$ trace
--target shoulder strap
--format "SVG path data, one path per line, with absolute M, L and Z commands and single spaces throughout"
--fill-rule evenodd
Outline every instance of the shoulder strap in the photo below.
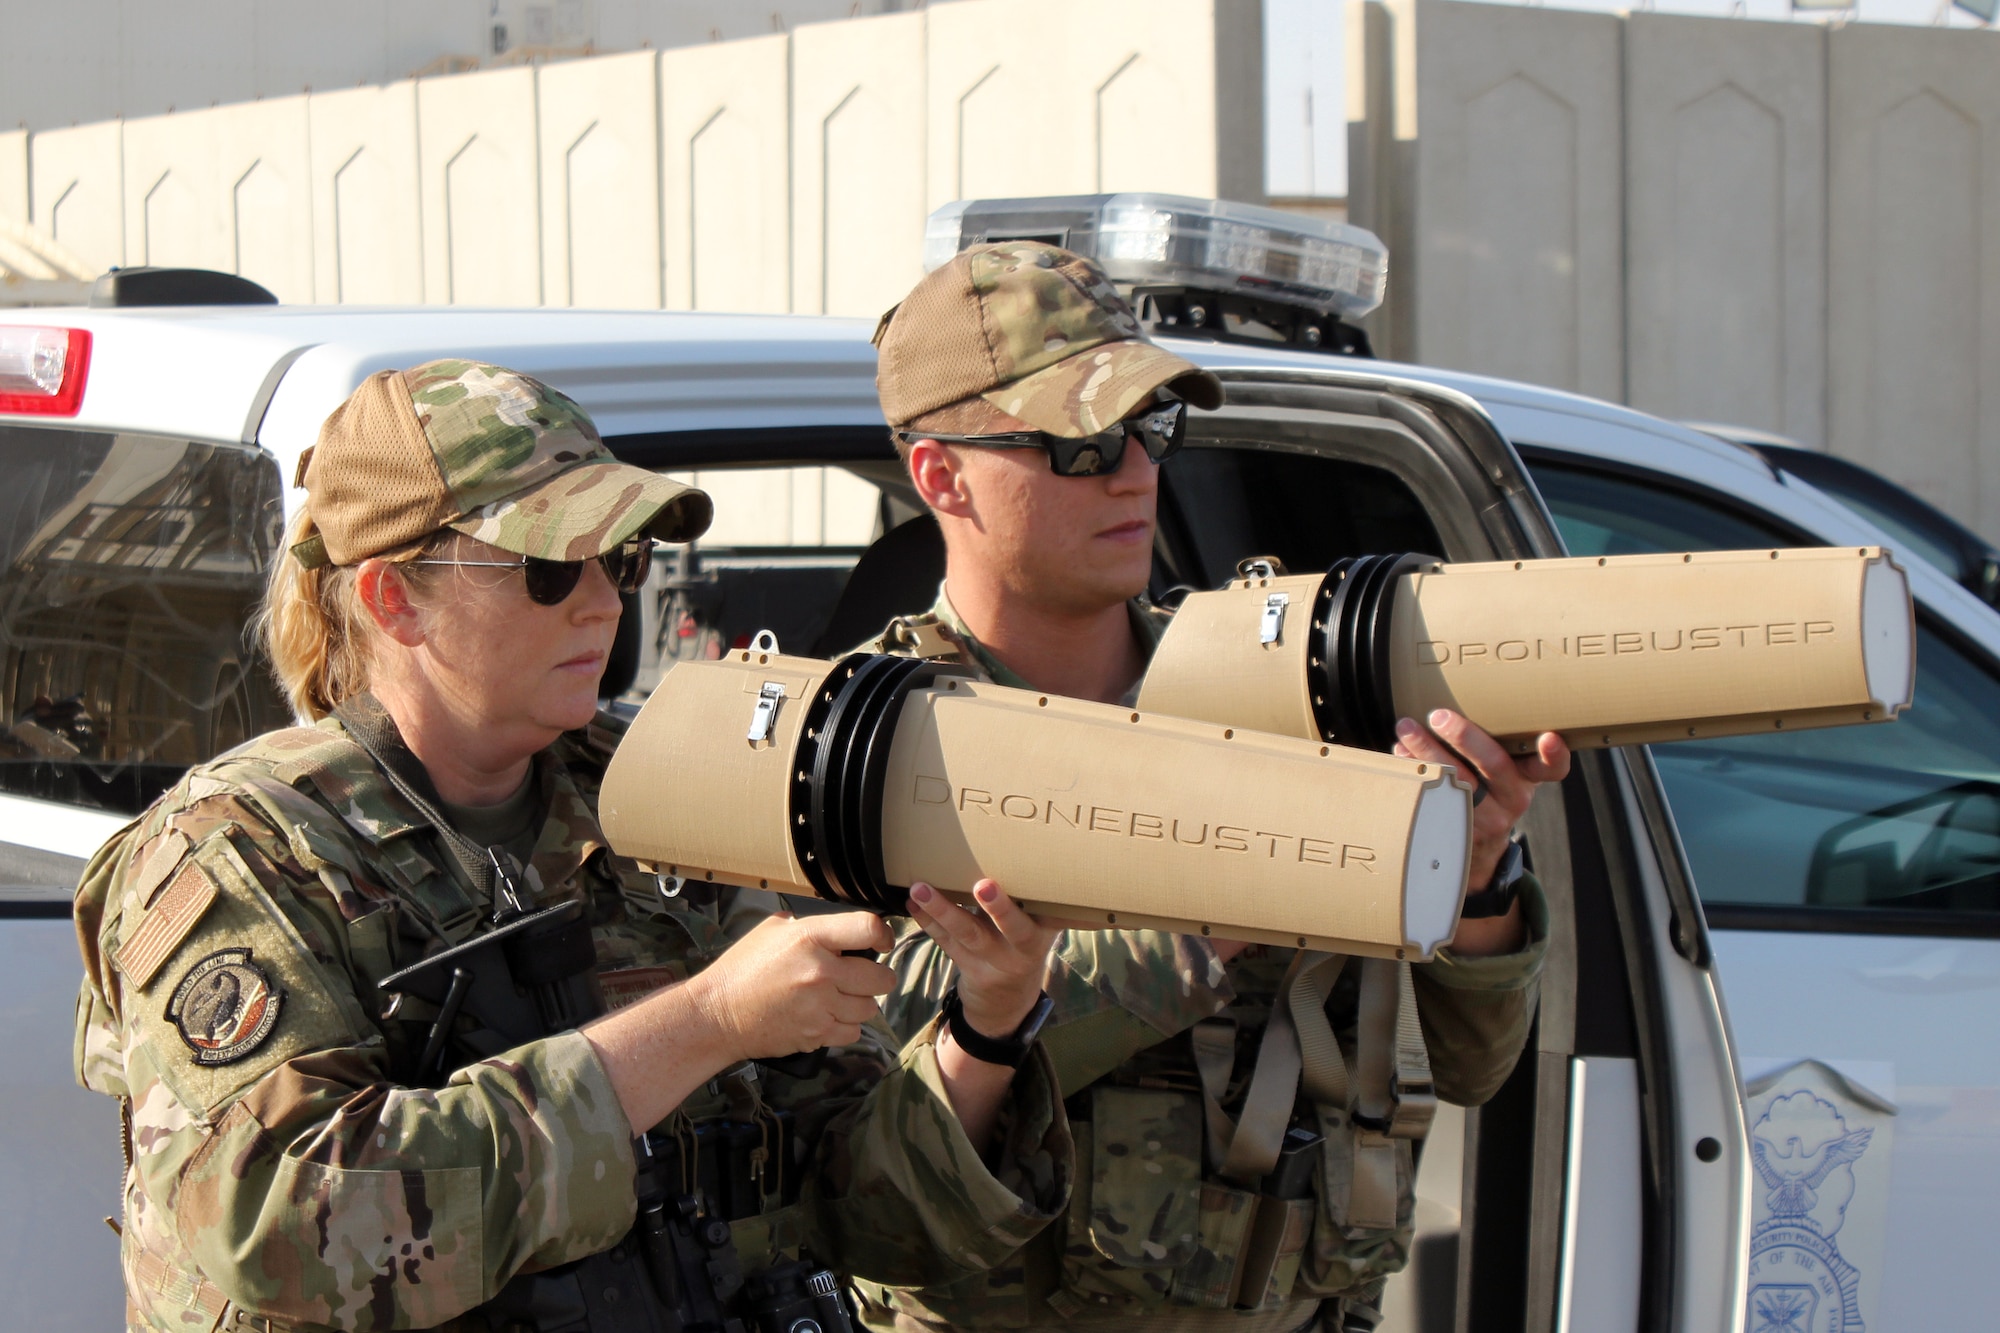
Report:
M 1222 1105 L 1235 1060 L 1235 1026 L 1227 1020 L 1206 1019 L 1189 1033 L 1202 1086 L 1209 1155 L 1221 1175 L 1252 1182 L 1273 1168 L 1300 1085 L 1316 1104 L 1350 1110 L 1356 1124 L 1386 1146 L 1390 1138 L 1423 1138 L 1435 1112 L 1435 1097 L 1408 964 L 1373 958 L 1360 959 L 1360 997 L 1356 1028 L 1356 1068 L 1353 1078 L 1325 1012 L 1326 1001 L 1349 959 L 1319 951 L 1299 951 L 1281 983 L 1260 1043 L 1239 1119 L 1232 1123 Z
M 503 863 L 502 851 L 479 845 L 457 830 L 437 809 L 440 799 L 426 771 L 402 739 L 394 720 L 372 695 L 364 692 L 337 705 L 333 712 L 351 737 L 372 757 L 392 787 L 435 829 L 445 847 L 481 895 L 489 901 L 503 900 L 509 914 L 525 913 L 531 906 L 521 889 L 517 870 Z
M 890 622 L 881 640 L 882 651 L 896 655 L 914 657 L 925 660 L 963 660 L 965 656 L 964 646 L 956 634 L 935 615 L 929 612 L 916 615 L 899 617 Z

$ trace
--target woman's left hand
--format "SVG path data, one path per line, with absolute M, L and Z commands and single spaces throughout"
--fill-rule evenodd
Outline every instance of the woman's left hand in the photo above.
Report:
M 922 882 L 912 886 L 909 897 L 913 917 L 956 965 L 959 997 L 965 1021 L 978 1033 L 1002 1040 L 1017 1030 L 1034 1006 L 1044 988 L 1049 961 L 1056 938 L 1070 922 L 1040 921 L 1026 913 L 989 878 L 976 882 L 972 894 L 981 911 L 967 910 Z

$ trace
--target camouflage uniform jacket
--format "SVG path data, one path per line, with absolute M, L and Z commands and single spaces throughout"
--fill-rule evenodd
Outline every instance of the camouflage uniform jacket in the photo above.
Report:
M 1394 1139 L 1395 1215 L 1363 1216 L 1352 1205 L 1355 1131 L 1344 1107 L 1316 1105 L 1300 1090 L 1293 1120 L 1326 1136 L 1311 1198 L 1299 1203 L 1282 1260 L 1258 1315 L 1228 1309 L 1230 1276 L 1254 1200 L 1251 1192 L 1204 1172 L 1204 1107 L 1187 1031 L 1204 1020 L 1227 1019 L 1235 1025 L 1237 1055 L 1226 1106 L 1237 1112 L 1255 1062 L 1257 1043 L 1294 951 L 1253 945 L 1225 965 L 1205 940 L 1162 931 L 1073 932 L 1059 945 L 1048 987 L 1056 1008 L 1042 1035 L 1071 1113 L 1079 1173 L 1066 1216 L 992 1270 L 915 1291 L 862 1281 L 865 1318 L 875 1329 L 1046 1328 L 1084 1322 L 1145 1328 L 1167 1316 L 1173 1328 L 1291 1329 L 1308 1322 L 1318 1301 L 1339 1295 L 1374 1297 L 1383 1278 L 1405 1264 L 1414 1224 L 1412 1144 Z M 1490 1098 L 1512 1070 L 1528 1036 L 1548 930 L 1546 900 L 1531 876 L 1521 883 L 1529 943 L 1513 955 L 1461 959 L 1446 949 L 1412 969 L 1418 1012 L 1439 1097 L 1469 1106 Z M 952 979 L 951 963 L 920 930 L 906 927 L 892 957 L 899 985 L 885 1011 L 900 1034 L 929 1024 Z M 997 683 L 1025 686 L 971 636 L 942 593 L 931 613 L 899 621 L 869 649 L 892 652 L 938 650 L 940 632 L 956 660 Z M 1357 977 L 1349 967 L 1329 996 L 1328 1012 L 1353 1076 Z M 1149 653 L 1163 632 L 1169 614 L 1135 600 L 1134 628 Z
M 619 1241 L 634 1220 L 633 1131 L 588 1040 L 572 1030 L 465 1066 L 436 1091 L 395 1084 L 434 1014 L 383 1014 L 375 983 L 389 972 L 482 930 L 488 914 L 452 872 L 437 833 L 389 787 L 370 758 L 332 722 L 272 733 L 198 768 L 99 852 L 84 876 L 75 911 L 85 970 L 75 1037 L 79 1080 L 122 1102 L 126 1151 L 122 1258 L 133 1330 L 480 1328 L 479 1316 L 461 1319 L 517 1273 L 577 1259 Z M 950 1110 L 927 1037 L 901 1053 L 879 1036 L 831 1053 L 811 1079 L 720 1077 L 676 1112 L 690 1120 L 741 1119 L 745 1096 L 795 1113 L 801 1139 L 813 1145 L 799 1201 L 731 1224 L 746 1273 L 803 1244 L 837 1269 L 901 1283 L 951 1282 L 1008 1257 L 1059 1211 L 1069 1189 L 1073 1152 L 1045 1059 L 1024 1068 L 985 1165 Z M 527 872 L 536 901 L 588 900 L 600 974 L 614 1003 L 696 971 L 725 946 L 712 905 L 663 896 L 655 879 L 607 851 L 590 802 L 560 756 L 582 750 L 573 736 L 536 759 L 545 817 Z

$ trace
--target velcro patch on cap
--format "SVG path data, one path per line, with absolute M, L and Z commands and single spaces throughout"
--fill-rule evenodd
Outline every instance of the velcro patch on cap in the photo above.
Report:
M 132 987 L 143 990 L 212 906 L 220 891 L 216 883 L 196 861 L 185 861 L 164 892 L 147 908 L 139 925 L 117 948 L 114 959 Z
M 254 961 L 249 947 L 219 950 L 195 963 L 179 982 L 165 1012 L 200 1065 L 223 1065 L 242 1058 L 261 1046 L 275 1028 L 284 993 Z

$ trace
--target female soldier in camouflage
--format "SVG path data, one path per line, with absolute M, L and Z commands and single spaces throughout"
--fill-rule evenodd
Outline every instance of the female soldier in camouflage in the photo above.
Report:
M 923 1284 L 975 1272 L 1013 1252 L 1064 1204 L 1071 1170 L 1069 1140 L 1046 1062 L 973 1067 L 921 1039 L 897 1060 L 870 1025 L 890 970 L 844 950 L 887 948 L 889 933 L 874 917 L 766 918 L 729 944 L 710 905 L 675 896 L 604 846 L 590 798 L 563 760 L 589 719 L 620 609 L 616 586 L 636 586 L 652 539 L 691 540 L 709 521 L 706 496 L 613 460 L 577 404 L 522 375 L 462 360 L 375 375 L 330 417 L 300 471 L 309 497 L 272 579 L 263 627 L 279 676 L 309 726 L 272 733 L 196 769 L 93 859 L 75 908 L 86 973 L 76 1031 L 79 1078 L 122 1103 L 126 1153 L 122 1253 L 131 1329 L 486 1328 L 509 1280 L 607 1250 L 634 1222 L 634 1131 L 662 1123 L 690 1147 L 714 1121 L 757 1126 L 753 1202 L 733 1211 L 732 1244 L 746 1274 L 808 1246 L 819 1261 L 885 1281 Z M 492 928 L 497 914 L 582 900 L 610 1013 L 580 1028 L 504 1050 L 447 1052 L 448 1079 L 411 1077 L 439 1010 L 414 1000 L 385 1008 L 379 980 Z M 985 932 L 971 947 L 984 1005 L 1025 1010 L 1037 995 L 1051 937 L 993 891 Z M 745 1062 L 836 1047 L 797 1078 Z

